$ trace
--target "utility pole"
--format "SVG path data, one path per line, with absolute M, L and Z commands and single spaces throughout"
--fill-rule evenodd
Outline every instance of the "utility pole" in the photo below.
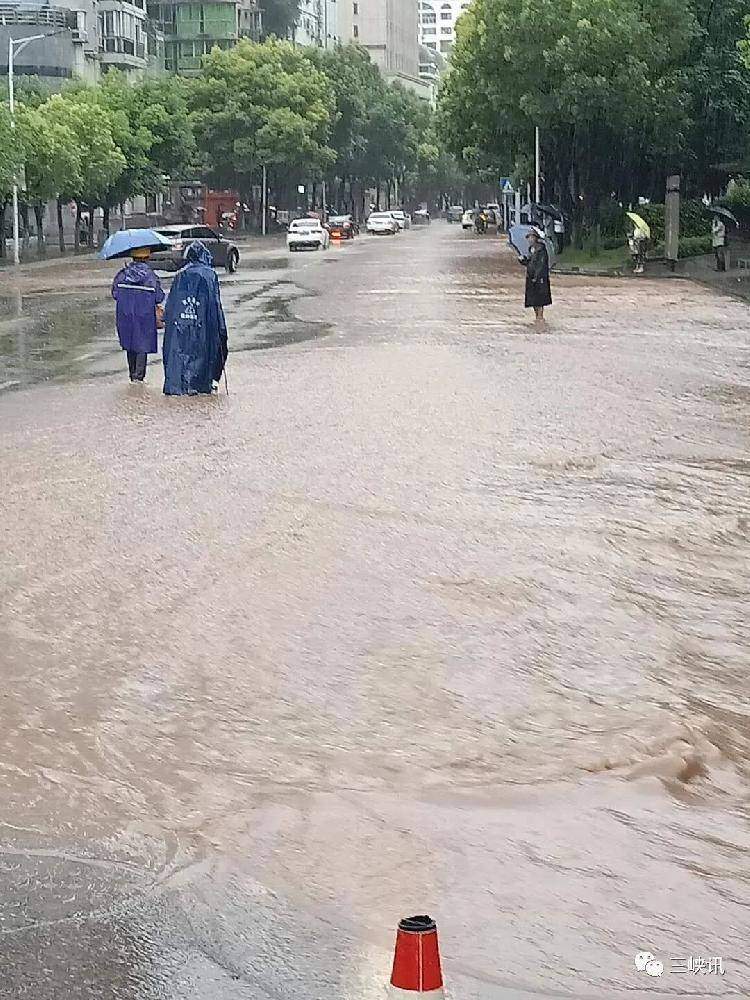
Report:
M 264 237 L 267 233 L 267 167 L 263 164 L 262 171 L 262 196 L 261 200 L 262 212 L 262 234 Z
M 45 33 L 17 40 L 9 36 L 8 43 L 8 83 L 10 124 L 12 131 L 16 128 L 15 115 L 14 86 L 14 59 L 16 52 L 20 53 L 28 44 L 60 32 Z M 12 189 L 13 239 L 13 265 L 19 265 L 20 259 L 19 225 L 18 206 L 18 178 L 15 174 Z
M 541 200 L 541 185 L 540 162 L 540 131 L 538 125 L 535 129 L 535 200 L 538 204 Z

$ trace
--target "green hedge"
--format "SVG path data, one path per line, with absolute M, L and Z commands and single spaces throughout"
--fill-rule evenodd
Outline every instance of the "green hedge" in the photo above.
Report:
M 700 237 L 710 236 L 711 228 L 711 220 L 701 200 L 682 200 L 680 207 L 680 238 L 688 240 Z M 661 204 L 647 204 L 635 209 L 637 214 L 641 215 L 651 228 L 651 238 L 653 243 L 663 243 L 665 236 L 665 206 Z
M 699 236 L 686 237 L 679 240 L 679 251 L 679 259 L 707 254 L 711 254 L 713 250 L 711 235 L 703 235 Z
M 679 240 L 678 251 L 679 259 L 683 259 L 712 253 L 713 251 L 711 235 L 708 236 L 688 237 Z M 663 241 L 653 245 L 653 249 L 649 252 L 649 256 L 659 258 L 663 258 L 665 254 L 665 245 Z

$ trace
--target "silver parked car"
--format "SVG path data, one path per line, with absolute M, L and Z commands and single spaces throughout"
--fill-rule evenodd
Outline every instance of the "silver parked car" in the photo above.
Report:
M 240 257 L 236 244 L 222 236 L 211 228 L 204 225 L 172 225 L 160 227 L 154 231 L 173 242 L 171 249 L 153 252 L 150 259 L 151 265 L 157 269 L 177 270 L 184 265 L 184 253 L 190 243 L 196 240 L 202 243 L 212 255 L 214 267 L 225 267 L 229 273 L 234 273 L 237 269 Z

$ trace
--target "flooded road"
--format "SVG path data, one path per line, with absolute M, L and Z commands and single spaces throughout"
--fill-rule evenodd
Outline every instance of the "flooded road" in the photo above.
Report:
M 523 273 L 501 243 L 439 225 L 289 259 L 270 249 L 223 284 L 230 328 L 229 398 L 164 398 L 157 365 L 145 386 L 130 386 L 113 337 L 106 271 L 93 272 L 79 292 L 0 289 L 2 537 L 0 647 L 0 997 L 75 1000 L 368 1000 L 385 995 L 395 923 L 409 912 L 430 912 L 438 921 L 449 996 L 456 999 L 749 996 L 750 762 L 748 628 L 750 378 L 746 306 L 684 282 L 557 278 L 548 334 L 534 334 L 521 306 Z M 647 949 L 665 964 L 659 979 L 635 970 L 634 954 Z M 724 973 L 682 971 L 688 958 L 722 958 Z

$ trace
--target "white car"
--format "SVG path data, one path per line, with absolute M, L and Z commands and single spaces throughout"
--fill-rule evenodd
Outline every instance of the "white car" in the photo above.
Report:
M 461 221 L 462 227 L 464 229 L 472 229 L 474 226 L 475 209 L 468 209 L 463 213 Z
M 373 212 L 368 218 L 366 227 L 368 234 L 372 235 L 376 234 L 395 235 L 399 230 L 399 224 L 390 212 Z
M 411 216 L 406 213 L 402 210 L 391 210 L 390 212 L 391 216 L 395 219 L 398 225 L 401 230 L 409 229 L 411 226 Z
M 330 241 L 330 235 L 327 229 L 321 225 L 320 220 L 313 218 L 300 218 L 289 223 L 287 235 L 287 245 L 290 252 L 305 249 L 319 250 L 328 248 Z

